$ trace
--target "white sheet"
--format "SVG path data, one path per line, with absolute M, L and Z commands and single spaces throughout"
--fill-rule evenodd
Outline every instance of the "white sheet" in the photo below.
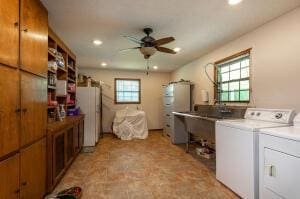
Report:
M 135 138 L 142 139 L 146 139 L 148 136 L 148 131 L 146 115 L 144 111 L 126 108 L 116 112 L 114 120 L 113 129 L 114 134 L 116 134 L 120 139 L 125 140 L 130 140 Z

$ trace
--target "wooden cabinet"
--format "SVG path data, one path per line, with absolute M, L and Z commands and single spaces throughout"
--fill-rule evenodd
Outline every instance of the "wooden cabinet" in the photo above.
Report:
M 53 182 L 56 184 L 60 178 L 60 177 L 62 174 L 66 165 L 65 156 L 66 158 L 65 150 L 66 146 L 65 131 L 61 131 L 61 132 L 55 134 L 53 138 L 53 160 L 52 158 L 53 164 L 53 174 L 52 179 L 53 177 Z
M 74 152 L 76 153 L 79 152 L 80 148 L 79 147 L 79 126 L 80 122 L 74 126 L 73 129 L 74 140 L 73 141 Z
M 20 183 L 21 187 L 20 198 L 23 199 L 31 199 L 35 198 L 38 199 L 43 197 L 46 191 L 46 140 L 45 138 L 26 148 L 21 150 L 20 163 L 21 161 L 20 178 Z
M 20 115 L 19 110 L 20 112 L 19 91 L 19 79 L 18 70 L 10 68 L 0 65 L 0 92 L 0 108 L 0 157 L 1 157 L 19 149 L 19 133 L 20 135 L 19 129 Z
M 47 191 L 51 193 L 58 182 L 59 182 L 68 168 L 74 160 L 80 151 L 79 144 L 80 146 L 79 139 L 79 124 L 84 124 L 84 115 L 69 117 L 65 119 L 65 120 L 61 122 L 57 122 L 48 124 L 47 135 L 47 175 L 48 173 L 47 182 Z
M 39 139 L 46 135 L 47 111 L 47 80 L 24 72 L 22 72 L 21 75 L 21 125 L 22 129 L 21 144 L 23 146 L 34 141 Z
M 72 126 L 74 127 L 68 129 L 66 133 L 67 144 L 66 147 L 66 163 L 69 164 L 72 160 L 74 156 L 74 150 L 75 152 L 74 143 L 74 129 L 76 125 Z
M 81 150 L 83 146 L 84 138 L 84 120 L 81 120 L 79 124 L 79 150 Z
M 19 154 L 17 154 L 7 159 L 0 162 L 0 199 L 18 199 L 19 197 L 20 192 L 19 185 Z
M 46 77 L 47 75 L 48 51 L 48 15 L 47 11 L 43 6 L 39 0 L 20 0 L 21 4 L 20 13 L 21 22 L 21 26 L 20 54 L 20 64 L 22 69 L 32 73 Z
M 19 49 L 19 0 L 0 0 L 0 45 L 0 63 L 10 66 L 14 67 L 18 67 Z

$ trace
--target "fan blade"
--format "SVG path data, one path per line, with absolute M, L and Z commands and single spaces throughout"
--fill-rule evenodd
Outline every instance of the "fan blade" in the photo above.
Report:
M 136 38 L 131 36 L 122 36 L 124 37 L 131 41 L 132 41 L 139 44 L 143 44 L 143 42 Z
M 160 46 L 171 42 L 175 40 L 174 37 L 166 37 L 168 38 L 163 38 L 155 41 L 156 46 Z
M 123 49 L 118 52 L 126 52 L 131 50 L 140 49 L 142 47 L 132 47 L 134 48 Z
M 177 53 L 173 50 L 168 48 L 162 47 L 158 47 L 157 45 L 156 49 L 161 52 L 173 54 L 175 54 Z

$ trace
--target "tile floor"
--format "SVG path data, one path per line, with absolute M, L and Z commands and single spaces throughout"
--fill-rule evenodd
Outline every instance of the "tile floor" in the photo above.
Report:
M 170 143 L 167 139 L 162 136 L 161 132 L 151 132 L 146 140 L 142 140 L 122 141 L 110 135 L 105 135 L 96 148 L 95 153 L 81 153 L 74 162 L 56 189 L 56 191 L 73 186 L 80 186 L 84 189 L 82 199 L 99 199 L 103 198 L 122 199 L 140 198 L 144 199 L 153 198 L 187 198 L 201 198 L 214 199 L 239 198 L 226 188 L 215 179 L 215 174 L 197 159 L 193 158 L 191 154 L 186 154 L 183 149 Z

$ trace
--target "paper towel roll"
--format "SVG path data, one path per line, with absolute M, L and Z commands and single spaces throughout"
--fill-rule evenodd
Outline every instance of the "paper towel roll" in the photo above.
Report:
M 209 96 L 207 91 L 205 90 L 203 90 L 201 91 L 202 95 L 202 101 L 205 102 L 209 102 Z

